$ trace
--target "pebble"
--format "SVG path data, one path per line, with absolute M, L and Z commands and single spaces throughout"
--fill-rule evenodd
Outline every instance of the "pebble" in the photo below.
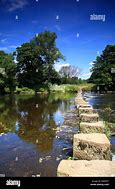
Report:
M 58 161 L 62 158 L 57 157 L 56 156 L 56 161 Z
M 1 133 L 0 136 L 4 135 L 4 133 Z
M 36 143 L 38 144 L 38 139 L 36 139 Z
M 39 158 L 39 163 L 42 163 L 43 159 L 44 158 Z
M 46 156 L 44 159 L 47 161 L 48 160 L 52 157 L 50 156 Z

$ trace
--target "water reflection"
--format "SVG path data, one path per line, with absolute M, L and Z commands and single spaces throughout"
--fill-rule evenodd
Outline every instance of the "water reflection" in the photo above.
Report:
M 56 133 L 56 127 L 63 123 L 63 118 L 62 114 L 68 110 L 70 109 L 70 100 L 66 100 L 69 99 L 74 96 L 70 94 L 52 94 L 50 95 L 41 95 L 33 97 L 31 96 L 7 96 L 3 98 L 3 96 L 0 100 L 0 133 L 7 133 L 9 132 L 17 134 L 21 139 L 22 140 L 32 144 L 35 144 L 39 151 L 44 152 L 48 152 L 52 150 L 53 146 L 53 141 L 55 137 Z

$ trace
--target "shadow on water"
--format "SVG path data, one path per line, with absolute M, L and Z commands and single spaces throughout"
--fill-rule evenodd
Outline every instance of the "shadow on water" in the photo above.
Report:
M 7 176 L 30 176 L 34 175 L 47 176 L 56 176 L 56 169 L 58 165 L 60 160 L 67 157 L 67 154 L 63 152 L 63 148 L 71 146 L 70 142 L 66 140 L 56 138 L 56 130 L 64 121 L 63 114 L 71 108 L 71 99 L 75 96 L 71 94 L 59 94 L 43 95 L 33 96 L 35 97 L 29 96 L 8 96 L 0 98 L 0 134 L 1 132 L 0 139 L 0 174 L 4 174 Z

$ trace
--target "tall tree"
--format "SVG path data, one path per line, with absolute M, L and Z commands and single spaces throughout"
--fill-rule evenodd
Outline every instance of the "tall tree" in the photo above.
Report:
M 106 89 L 115 89 L 115 45 L 107 45 L 103 52 L 102 51 L 102 55 L 97 57 L 96 60 L 93 65 L 92 70 L 91 68 L 92 74 L 90 78 L 90 81 L 98 85 L 102 85 L 105 86 Z
M 9 88 L 10 92 L 13 92 L 15 90 L 16 80 L 16 65 L 13 59 L 13 55 L 12 54 L 8 54 L 3 51 L 0 51 L 0 90 L 2 94 L 5 90 L 5 88 Z
M 56 75 L 56 71 L 54 70 L 54 66 L 55 62 L 59 61 L 60 59 L 64 59 L 64 57 L 56 46 L 56 39 L 57 37 L 55 33 L 47 31 L 44 32 L 37 35 L 28 43 L 23 44 L 21 47 L 18 47 L 16 52 L 17 58 L 17 62 L 18 62 L 17 66 L 18 74 L 18 79 L 21 86 L 25 86 L 33 88 L 35 88 L 40 84 L 52 82 L 52 78 L 54 82 L 54 78 Z

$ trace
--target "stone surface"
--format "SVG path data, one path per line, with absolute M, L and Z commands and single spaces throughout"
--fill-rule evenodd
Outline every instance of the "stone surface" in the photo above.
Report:
M 79 110 L 80 107 L 88 108 L 86 107 L 92 107 L 87 103 L 79 103 L 81 104 L 77 104 L 76 106 Z
M 80 125 L 80 132 L 83 133 L 104 133 L 104 123 L 101 121 L 92 123 L 85 122 L 81 122 Z
M 57 171 L 57 176 L 60 177 L 115 177 L 115 162 L 110 161 L 106 160 L 94 160 L 90 161 L 82 160 L 62 160 L 59 165 Z
M 87 114 L 83 113 L 85 114 L 80 114 L 80 120 L 83 122 L 90 122 L 88 123 L 93 122 L 98 122 L 99 120 L 99 115 L 96 113 L 91 114 Z
M 83 113 L 93 114 L 94 112 L 94 111 L 92 107 L 80 107 L 79 110 L 79 115 Z
M 78 93 L 75 99 L 75 106 L 76 104 L 77 108 L 82 107 L 92 107 L 87 103 L 89 102 L 87 102 L 83 99 L 82 92 L 78 92 Z
M 73 155 L 74 159 L 93 160 L 111 160 L 110 141 L 109 143 L 109 141 L 105 134 L 95 133 L 91 133 L 93 134 L 76 134 L 74 135 L 73 148 Z

